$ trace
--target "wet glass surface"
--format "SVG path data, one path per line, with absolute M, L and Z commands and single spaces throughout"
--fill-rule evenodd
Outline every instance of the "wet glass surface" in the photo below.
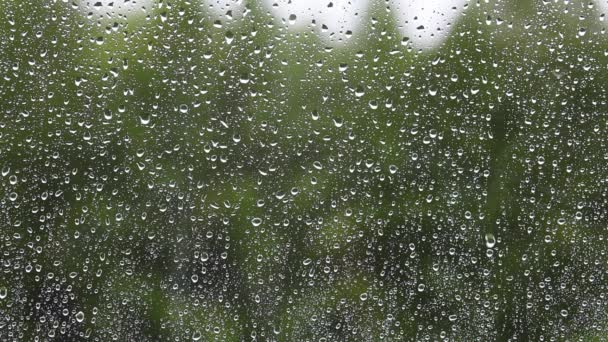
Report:
M 602 340 L 606 338 L 608 154 L 606 1 L 362 1 L 60 0 L 0 0 L 0 341 L 212 341 L 543 340 Z

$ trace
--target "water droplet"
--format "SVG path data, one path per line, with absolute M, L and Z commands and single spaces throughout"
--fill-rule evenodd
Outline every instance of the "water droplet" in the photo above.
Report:
M 355 89 L 355 93 L 356 97 L 360 97 L 364 96 L 365 92 L 363 87 L 362 86 L 359 86 Z
M 230 31 L 227 31 L 225 35 L 225 40 L 228 45 L 229 45 L 233 42 L 234 38 L 234 34 Z
M 113 116 L 113 114 L 111 110 L 107 109 L 105 109 L 104 112 L 104 119 L 109 120 L 111 120 Z
M 486 247 L 488 248 L 492 248 L 495 246 L 496 242 L 496 240 L 493 234 L 492 233 L 488 233 L 485 235 L 485 239 Z
M 538 165 L 542 165 L 546 162 L 545 161 L 544 157 L 540 156 L 539 156 L 537 160 Z
M 150 115 L 148 114 L 143 114 L 139 116 L 140 122 L 143 125 L 148 125 L 150 122 Z
M 290 14 L 289 17 L 289 22 L 291 25 L 295 24 L 296 20 L 297 20 L 297 16 L 294 14 Z
M 582 37 L 583 36 L 586 34 L 586 29 L 584 28 L 579 28 L 578 32 L 578 36 Z

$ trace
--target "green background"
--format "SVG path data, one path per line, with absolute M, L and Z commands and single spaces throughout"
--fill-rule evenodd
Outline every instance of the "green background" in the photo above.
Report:
M 198 1 L 157 1 L 144 13 L 128 17 L 81 10 L 78 2 L 0 0 L 0 340 L 107 341 L 274 340 L 279 341 L 450 340 L 601 340 L 606 338 L 607 249 L 606 244 L 608 163 L 606 86 L 608 43 L 599 5 L 581 1 L 468 1 L 445 42 L 438 48 L 420 50 L 401 34 L 389 2 L 372 1 L 360 28 L 347 44 L 329 44 L 309 28 L 291 31 L 257 2 L 247 2 L 245 18 L 214 17 Z

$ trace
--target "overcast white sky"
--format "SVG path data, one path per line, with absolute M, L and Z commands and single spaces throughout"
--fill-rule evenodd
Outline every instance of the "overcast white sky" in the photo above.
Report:
M 271 13 L 280 21 L 289 22 L 290 15 L 296 15 L 295 23 L 289 25 L 294 30 L 305 29 L 315 20 L 318 32 L 325 39 L 333 41 L 344 40 L 346 31 L 352 31 L 355 36 L 361 27 L 361 21 L 366 18 L 365 14 L 373 0 L 260 0 Z M 437 46 L 446 37 L 454 23 L 463 11 L 463 6 L 469 0 L 391 0 L 390 5 L 395 13 L 400 31 L 403 35 L 411 38 L 413 44 L 418 47 L 430 47 Z M 120 13 L 128 16 L 149 11 L 154 5 L 153 0 L 83 0 L 82 5 L 88 11 L 98 11 Z M 214 15 L 223 16 L 228 10 L 232 10 L 236 18 L 243 11 L 244 1 L 240 0 L 191 0 L 201 2 L 202 6 L 207 6 Z M 102 2 L 103 7 L 93 7 L 96 2 Z M 328 26 L 326 31 L 321 30 L 322 25 Z M 114 7 L 108 7 L 112 2 Z M 416 29 L 423 26 L 425 29 Z

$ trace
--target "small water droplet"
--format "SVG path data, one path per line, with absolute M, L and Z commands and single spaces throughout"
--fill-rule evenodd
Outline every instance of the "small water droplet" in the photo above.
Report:
M 290 14 L 289 17 L 289 24 L 293 25 L 293 23 L 294 25 L 297 19 L 297 16 L 294 14 Z
M 107 109 L 105 109 L 104 112 L 104 119 L 109 120 L 111 120 L 113 116 L 113 114 L 111 110 Z
M 333 121 L 335 127 L 339 128 L 343 126 L 343 120 L 339 118 L 334 118 Z
M 586 34 L 586 29 L 584 28 L 579 28 L 578 32 L 578 36 L 582 37 L 583 36 Z
M 225 40 L 228 45 L 229 45 L 233 42 L 234 38 L 234 34 L 230 31 L 227 31 L 225 35 Z
M 143 114 L 139 116 L 140 122 L 143 125 L 148 125 L 150 122 L 150 115 L 148 114 Z
M 492 233 L 488 233 L 485 235 L 485 239 L 486 247 L 488 248 L 492 248 L 495 246 L 496 242 L 496 240 L 493 234 Z
M 364 96 L 365 92 L 363 87 L 362 86 L 359 86 L 355 89 L 355 93 L 356 97 L 360 97 Z
M 275 325 L 274 327 L 273 325 L 273 332 L 275 335 L 279 335 L 281 331 L 281 328 L 280 327 Z

